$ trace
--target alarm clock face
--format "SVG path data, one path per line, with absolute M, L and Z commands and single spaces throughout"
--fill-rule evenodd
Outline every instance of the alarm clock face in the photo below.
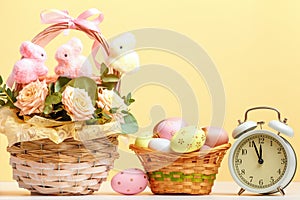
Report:
M 275 134 L 264 130 L 256 130 L 244 134 L 232 147 L 229 157 L 229 165 L 232 176 L 241 187 L 249 191 L 257 193 L 268 193 L 277 192 L 278 187 L 284 188 L 290 182 L 294 175 L 296 168 L 296 157 L 291 146 L 288 146 L 287 141 Z

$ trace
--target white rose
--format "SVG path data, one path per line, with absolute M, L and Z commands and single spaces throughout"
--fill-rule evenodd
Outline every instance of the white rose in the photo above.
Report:
M 91 119 L 93 116 L 95 109 L 92 103 L 92 101 L 87 92 L 83 89 L 76 88 L 69 86 L 68 85 L 62 94 L 62 101 L 69 116 L 71 117 L 72 121 L 81 121 Z
M 97 105 L 98 107 L 103 109 L 107 114 L 111 115 L 114 119 L 118 120 L 122 120 L 123 116 L 124 115 L 120 112 L 123 110 L 127 111 L 127 105 L 125 104 L 123 99 L 116 93 L 112 90 L 110 90 L 104 89 L 98 93 L 98 98 Z M 109 113 L 109 110 L 112 108 L 117 108 L 117 112 L 114 114 Z

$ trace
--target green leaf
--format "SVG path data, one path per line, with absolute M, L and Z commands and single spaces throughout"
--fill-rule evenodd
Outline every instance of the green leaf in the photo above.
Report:
M 104 112 L 102 114 L 104 118 L 110 120 L 111 118 L 109 115 Z
M 129 114 L 129 111 L 123 110 L 120 112 L 124 114 Z
M 104 87 L 108 89 L 109 90 L 110 90 L 114 89 L 117 83 L 118 82 L 106 82 L 108 83 L 103 82 L 102 85 Z
M 89 97 L 93 100 L 94 103 L 96 101 L 98 97 L 97 90 L 97 86 L 96 82 L 92 79 L 87 77 L 78 77 L 68 82 L 66 85 L 69 86 L 76 88 L 84 89 L 88 93 Z
M 0 106 L 4 106 L 6 104 L 5 101 L 0 99 Z
M 59 92 L 67 83 L 71 81 L 71 79 L 66 77 L 59 77 L 56 82 L 54 88 L 54 92 Z
M 45 105 L 43 113 L 47 115 L 51 113 L 53 108 L 52 105 Z
M 62 99 L 62 94 L 58 92 L 55 92 L 57 93 L 53 93 L 52 95 L 47 96 L 45 101 L 45 105 L 51 105 L 60 103 Z
M 6 91 L 9 97 L 12 97 L 13 96 L 12 93 L 11 89 L 9 88 L 8 87 Z
M 108 74 L 109 69 L 108 68 L 105 63 L 103 63 L 101 64 L 100 73 L 101 75 L 106 74 Z
M 99 120 L 95 119 L 88 119 L 90 120 L 86 120 L 85 123 L 88 125 L 93 125 L 97 124 L 97 121 Z
M 131 93 L 132 92 L 128 93 L 127 98 L 128 102 L 130 100 L 132 96 L 131 97 Z
M 0 85 L 4 84 L 3 83 L 3 80 L 1 75 L 0 77 Z
M 10 107 L 11 108 L 16 108 L 16 107 L 11 101 L 7 101 L 5 105 Z
M 108 74 L 102 77 L 102 81 L 107 83 L 108 82 L 118 82 L 119 81 L 119 77 L 113 74 Z
M 109 112 L 113 114 L 115 114 L 118 110 L 120 108 L 118 108 L 114 107 L 116 108 L 111 108 Z
M 128 113 L 128 114 L 124 116 L 124 119 L 125 123 L 122 123 L 121 126 L 122 129 L 122 133 L 127 134 L 135 133 L 137 132 L 139 127 L 138 126 L 137 120 L 135 118 L 131 113 Z

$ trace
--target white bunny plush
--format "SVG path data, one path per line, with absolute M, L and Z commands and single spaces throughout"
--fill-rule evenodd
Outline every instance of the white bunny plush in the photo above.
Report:
M 88 77 L 92 76 L 92 66 L 91 64 L 85 56 L 81 55 L 83 47 L 82 43 L 80 39 L 74 37 L 67 43 L 60 46 L 57 50 L 55 56 L 56 61 L 57 60 L 58 64 L 55 68 L 55 73 L 60 76 L 66 76 L 64 77 L 74 78 L 82 76 L 86 76 Z
M 136 43 L 135 36 L 131 33 L 124 33 L 110 42 L 109 46 L 110 54 L 109 56 L 104 57 L 105 63 L 109 68 L 111 73 L 112 69 L 114 69 L 118 71 L 122 74 L 130 72 L 135 71 L 139 68 L 140 63 L 139 62 L 139 57 L 137 53 L 134 50 Z

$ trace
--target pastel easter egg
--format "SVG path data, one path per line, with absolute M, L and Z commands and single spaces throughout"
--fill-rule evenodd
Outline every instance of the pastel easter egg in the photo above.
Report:
M 174 134 L 182 128 L 186 126 L 187 126 L 187 122 L 185 122 L 182 118 L 176 117 L 172 117 L 174 118 L 168 118 L 161 121 L 154 127 L 153 132 L 153 133 L 157 135 L 161 138 L 169 139 L 170 140 Z
M 153 136 L 152 133 L 144 133 L 146 134 L 142 134 L 137 137 L 135 141 L 135 145 L 140 147 L 144 147 L 147 148 L 149 143 Z
M 175 134 L 172 138 L 171 141 L 171 149 L 176 152 L 181 153 L 187 153 L 192 152 L 198 150 L 204 145 L 206 138 L 204 130 L 198 129 L 194 126 L 189 126 L 181 129 L 177 132 Z
M 157 151 L 168 152 L 172 152 L 171 148 L 170 147 L 170 140 L 162 138 L 152 138 L 149 143 L 148 146 L 149 148 Z
M 212 148 L 209 146 L 204 144 L 200 149 L 200 151 L 208 151 Z
M 206 128 L 201 128 L 205 131 L 206 135 L 206 140 L 205 144 L 211 147 L 215 147 L 220 145 L 228 143 L 229 139 L 228 134 L 224 129 L 216 127 L 204 127 Z
M 147 187 L 148 181 L 147 176 L 142 170 L 135 168 L 132 168 L 121 171 L 114 176 L 113 177 L 111 181 L 111 186 L 113 190 L 121 194 L 131 195 L 140 193 L 141 192 Z

